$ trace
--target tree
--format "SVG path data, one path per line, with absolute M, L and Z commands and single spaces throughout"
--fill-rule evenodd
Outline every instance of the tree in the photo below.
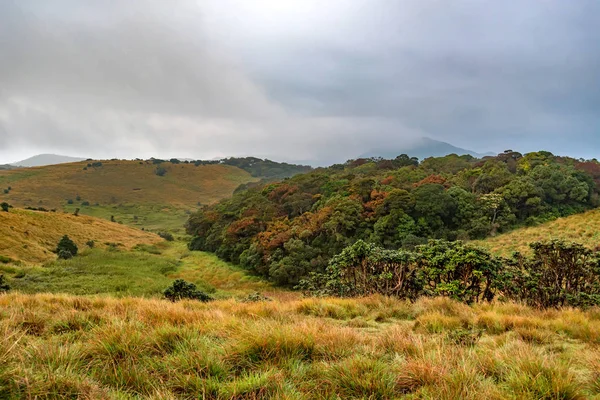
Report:
M 55 251 L 58 255 L 60 259 L 69 259 L 77 255 L 78 251 L 77 245 L 66 235 L 64 235 L 59 242 Z

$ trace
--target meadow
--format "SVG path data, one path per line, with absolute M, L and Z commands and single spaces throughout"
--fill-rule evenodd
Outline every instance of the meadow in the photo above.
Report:
M 279 291 L 263 281 L 253 277 L 207 253 L 190 252 L 182 242 L 167 242 L 162 241 L 155 244 L 139 244 L 129 250 L 123 246 L 113 245 L 102 248 L 83 248 L 78 256 L 69 260 L 53 260 L 42 264 L 28 263 L 12 263 L 0 264 L 0 273 L 10 279 L 11 288 L 22 293 L 66 293 L 78 295 L 100 295 L 118 297 L 132 296 L 161 298 L 164 290 L 176 279 L 180 278 L 195 284 L 202 290 L 217 298 L 237 296 L 245 296 L 254 292 Z
M 29 295 L 15 293 L 0 295 L 0 398 L 171 399 L 538 399 L 600 399 L 600 309 L 584 311 L 571 309 L 539 311 L 516 304 L 483 304 L 470 307 L 445 298 L 425 298 L 412 303 L 381 297 L 354 299 L 299 299 L 251 302 L 230 299 L 207 303 L 188 301 L 176 303 L 158 299 L 91 297 L 44 294 Z

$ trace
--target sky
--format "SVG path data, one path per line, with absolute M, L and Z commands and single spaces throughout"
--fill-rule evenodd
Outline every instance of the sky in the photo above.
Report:
M 198 159 L 252 155 L 278 160 L 323 163 L 345 161 L 373 148 L 401 148 L 424 136 L 479 152 L 548 150 L 558 154 L 586 158 L 600 157 L 600 1 L 594 0 L 326 0 L 127 0 L 0 0 L 0 165 L 44 152 L 94 158 L 183 157 Z

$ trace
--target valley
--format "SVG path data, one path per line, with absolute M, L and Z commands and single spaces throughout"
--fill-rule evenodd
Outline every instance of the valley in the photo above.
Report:
M 597 300 L 600 281 L 594 271 L 599 241 L 596 175 L 584 175 L 580 162 L 543 153 L 523 155 L 512 153 L 484 159 L 452 155 L 418 162 L 405 155 L 394 160 L 366 159 L 312 171 L 268 162 L 269 170 L 259 169 L 254 158 L 231 162 L 235 165 L 134 161 L 93 161 L 0 171 L 3 209 L 0 213 L 0 398 L 176 399 L 185 398 L 228 399 L 392 399 L 479 399 L 600 398 L 600 317 Z M 573 271 L 582 274 L 582 290 L 565 289 L 563 297 L 537 297 L 553 289 L 535 277 L 541 255 L 571 253 Z M 58 244 L 66 234 L 79 250 L 64 257 Z M 389 283 L 406 272 L 401 291 Z M 516 263 L 509 257 L 516 249 L 527 256 Z M 549 272 L 560 265 L 549 259 L 543 263 Z M 537 196 L 535 208 L 520 202 Z M 536 176 L 538 188 L 523 189 Z M 523 289 L 532 285 L 541 291 L 532 294 Z M 168 291 L 180 290 L 172 300 L 166 299 Z

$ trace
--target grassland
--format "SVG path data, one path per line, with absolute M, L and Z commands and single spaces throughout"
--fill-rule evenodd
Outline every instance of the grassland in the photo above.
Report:
M 35 295 L 5 294 L 0 299 L 0 398 L 173 399 L 185 398 L 220 399 L 600 399 L 600 310 L 537 311 L 515 304 L 489 304 L 470 307 L 445 299 L 423 299 L 413 304 L 379 297 L 356 300 L 320 299 L 246 303 L 230 299 L 209 303 L 190 302 L 172 303 L 165 300 L 97 298 L 41 294 Z
M 56 255 L 52 253 L 61 237 L 66 234 L 74 240 L 79 247 L 84 248 L 87 241 L 94 240 L 97 246 L 106 248 L 106 243 L 120 243 L 123 248 L 129 249 L 139 244 L 153 245 L 162 241 L 157 235 L 128 227 L 124 225 L 86 216 L 76 216 L 59 212 L 41 212 L 17 209 L 11 209 L 10 212 L 0 212 L 0 256 L 30 263 L 40 263 L 56 258 Z
M 89 162 L 73 163 L 4 171 L 0 171 L 0 202 L 5 201 L 17 207 L 40 207 L 71 211 L 79 207 L 82 214 L 91 215 L 107 219 L 113 216 L 119 221 L 148 229 L 180 229 L 188 211 L 198 207 L 199 204 L 209 204 L 231 195 L 234 189 L 241 184 L 258 180 L 242 169 L 226 165 L 204 165 L 163 163 L 159 165 L 167 170 L 163 177 L 155 173 L 157 166 L 147 161 L 103 161 L 100 167 L 88 167 Z M 3 192 L 10 187 L 8 193 Z
M 589 248 L 594 249 L 600 247 L 600 210 L 593 210 L 584 213 L 558 219 L 538 226 L 518 229 L 508 233 L 476 242 L 496 254 L 508 256 L 515 251 L 519 251 L 525 253 L 529 252 L 528 244 L 537 241 L 556 239 L 560 239 L 577 242 L 582 244 Z
M 162 297 L 162 293 L 175 279 L 180 278 L 194 283 L 202 290 L 217 298 L 232 297 L 243 297 L 255 292 L 261 292 L 270 295 L 282 292 L 257 278 L 249 276 L 239 269 L 219 260 L 216 256 L 199 252 L 190 252 L 183 242 L 161 242 L 154 244 L 139 244 L 129 251 L 123 246 L 109 246 L 105 248 L 84 248 L 80 255 L 70 260 L 57 260 L 55 255 L 52 261 L 42 264 L 12 263 L 0 264 L 0 273 L 5 275 L 12 289 L 25 293 L 64 293 L 80 295 L 101 295 L 119 297 L 131 296 L 148 297 Z

